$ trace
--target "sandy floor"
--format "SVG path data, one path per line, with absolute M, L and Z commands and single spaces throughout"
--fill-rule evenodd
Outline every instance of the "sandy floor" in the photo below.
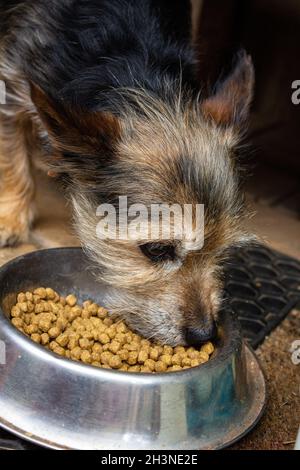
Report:
M 293 310 L 286 319 L 265 341 L 262 346 L 258 349 L 257 354 L 264 369 L 268 387 L 268 402 L 265 415 L 255 429 L 247 436 L 233 447 L 233 449 L 245 449 L 274 450 L 293 449 L 295 442 L 298 428 L 300 424 L 300 365 L 293 364 L 290 349 L 292 341 L 296 339 L 300 339 L 299 329 L 300 319 L 300 310 Z

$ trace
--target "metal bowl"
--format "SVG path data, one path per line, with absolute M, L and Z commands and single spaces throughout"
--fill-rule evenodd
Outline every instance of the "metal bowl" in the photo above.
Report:
M 0 426 L 30 441 L 55 449 L 214 449 L 225 447 L 237 440 L 252 428 L 260 417 L 264 409 L 266 394 L 264 377 L 253 352 L 243 344 L 237 319 L 230 313 L 221 313 L 220 324 L 220 338 L 215 352 L 209 362 L 198 367 L 177 372 L 156 374 L 130 373 L 100 369 L 62 358 L 34 343 L 14 328 L 6 316 L 15 302 L 17 293 L 43 285 L 50 286 L 64 295 L 73 291 L 80 300 L 91 298 L 101 304 L 105 287 L 95 280 L 87 259 L 80 248 L 61 248 L 38 251 L 16 258 L 0 269 L 0 345 L 5 356 L 5 364 L 0 365 Z

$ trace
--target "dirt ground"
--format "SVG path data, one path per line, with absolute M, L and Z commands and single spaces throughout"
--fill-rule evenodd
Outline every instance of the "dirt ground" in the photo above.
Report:
M 250 449 L 263 450 L 282 450 L 293 449 L 300 424 L 300 365 L 293 364 L 290 349 L 292 342 L 300 338 L 300 310 L 293 310 L 277 329 L 265 340 L 261 347 L 257 350 L 257 354 L 264 370 L 267 382 L 268 398 L 266 410 L 265 414 L 255 429 L 247 436 L 230 448 L 242 450 Z

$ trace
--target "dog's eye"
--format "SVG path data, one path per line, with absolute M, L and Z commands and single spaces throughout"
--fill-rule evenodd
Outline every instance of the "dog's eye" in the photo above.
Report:
M 175 247 L 172 245 L 165 245 L 157 243 L 146 243 L 148 244 L 141 245 L 140 248 L 143 254 L 148 257 L 151 261 L 156 262 L 162 261 L 173 260 L 175 259 Z

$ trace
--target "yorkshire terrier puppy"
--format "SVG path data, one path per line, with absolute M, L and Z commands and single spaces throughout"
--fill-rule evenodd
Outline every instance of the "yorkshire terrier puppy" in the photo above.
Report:
M 130 326 L 147 337 L 173 345 L 202 343 L 214 335 L 222 291 L 220 276 L 223 258 L 230 247 L 247 241 L 248 237 L 241 224 L 245 213 L 243 197 L 240 191 L 237 151 L 238 142 L 245 123 L 252 94 L 254 75 L 251 60 L 245 53 L 240 53 L 232 73 L 215 87 L 210 97 L 201 97 L 193 49 L 173 17 L 165 16 L 167 1 L 141 0 L 43 0 L 22 1 L 10 0 L 0 5 L 1 24 L 0 43 L 0 78 L 6 84 L 6 104 L 0 105 L 0 243 L 2 247 L 26 240 L 34 215 L 33 205 L 34 187 L 31 171 L 32 161 L 44 157 L 50 167 L 63 181 L 66 193 L 74 208 L 74 223 L 83 247 L 99 268 L 99 274 L 109 287 L 109 310 L 124 317 Z M 200 249 L 182 240 L 102 240 L 96 235 L 97 207 L 102 203 L 116 204 L 120 195 L 128 197 L 128 204 L 142 204 L 148 207 L 153 203 L 204 204 L 204 246 Z M 182 2 L 188 12 L 188 2 Z

